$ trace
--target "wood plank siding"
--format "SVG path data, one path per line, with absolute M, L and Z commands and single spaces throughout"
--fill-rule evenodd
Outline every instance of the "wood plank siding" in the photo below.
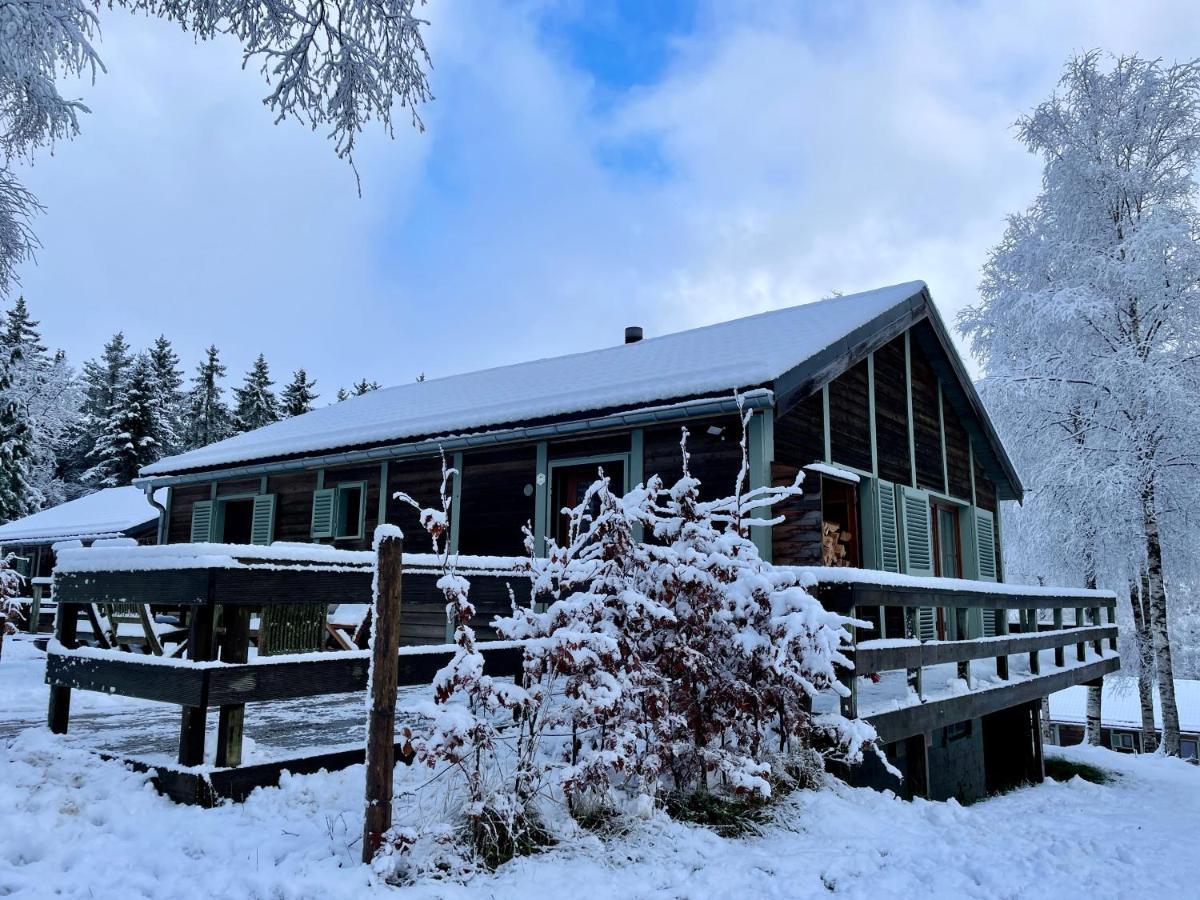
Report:
M 905 343 L 902 335 L 875 352 L 875 412 L 879 478 L 898 484 L 911 484 L 911 465 L 908 442 L 907 381 L 905 357 Z
M 918 487 L 939 492 L 946 492 L 941 444 L 941 428 L 939 420 L 939 394 L 937 378 L 932 367 L 914 340 L 910 346 L 910 367 L 912 382 L 912 406 L 916 480 Z
M 864 471 L 871 471 L 871 456 L 868 375 L 868 362 L 864 360 L 833 380 L 829 386 L 830 445 L 832 461 Z

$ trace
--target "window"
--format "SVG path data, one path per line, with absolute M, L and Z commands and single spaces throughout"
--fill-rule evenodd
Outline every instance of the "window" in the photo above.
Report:
M 218 542 L 234 544 L 252 544 L 252 534 L 254 503 L 253 498 L 232 498 L 225 500 L 219 500 L 218 519 Z
M 1112 749 L 1123 752 L 1133 752 L 1134 748 L 1134 736 L 1130 733 L 1112 732 L 1110 736 L 1110 742 Z
M 1195 739 L 1182 739 L 1180 742 L 1180 754 L 1183 759 L 1195 761 L 1198 759 L 1198 741 Z
M 845 567 L 858 567 L 862 564 L 860 548 L 861 544 L 858 520 L 858 486 L 837 479 L 821 476 L 822 527 L 822 565 Z
M 338 539 L 355 539 L 363 537 L 365 521 L 365 505 L 366 486 L 365 482 L 338 484 L 336 491 L 336 526 L 334 537 Z

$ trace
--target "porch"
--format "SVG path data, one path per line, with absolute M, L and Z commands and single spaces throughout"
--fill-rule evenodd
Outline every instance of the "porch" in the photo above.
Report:
M 369 605 L 373 572 L 370 554 L 295 545 L 258 548 L 215 545 L 76 551 L 54 578 L 59 611 L 55 640 L 48 647 L 46 678 L 52 689 L 48 720 L 53 732 L 68 731 L 71 690 L 97 691 L 175 708 L 179 751 L 169 760 L 161 733 L 169 718 L 157 716 L 158 736 L 143 749 L 126 739 L 108 751 L 154 771 L 160 789 L 181 801 L 211 803 L 222 797 L 242 798 L 256 786 L 276 783 L 282 771 L 303 772 L 342 767 L 361 761 L 362 692 L 366 689 L 369 652 L 358 650 L 263 656 L 253 653 L 245 623 L 258 610 L 289 603 Z M 922 748 L 935 730 L 1030 707 L 1049 693 L 1069 685 L 1094 682 L 1118 668 L 1114 596 L 1098 592 L 1052 591 L 991 583 L 921 579 L 863 570 L 814 568 L 802 570 L 810 591 L 829 607 L 852 615 L 873 608 L 896 608 L 915 629 L 924 609 L 995 612 L 996 635 L 949 641 L 855 636 L 853 655 L 858 671 L 845 674 L 844 712 L 869 719 L 890 749 L 920 735 Z M 115 602 L 174 610 L 189 630 L 186 660 L 78 645 L 80 613 L 94 604 Z M 441 612 L 427 557 L 406 557 L 402 610 L 411 645 L 400 650 L 400 684 L 420 691 L 453 652 L 422 618 Z M 509 585 L 529 598 L 517 560 L 462 558 L 460 564 L 481 596 L 508 596 Z M 283 733 L 272 738 L 273 759 L 243 760 L 244 734 L 255 732 L 257 716 L 274 722 L 276 730 L 296 727 L 308 733 L 303 754 Z M 520 670 L 520 644 L 491 640 L 482 644 L 490 673 L 509 676 Z M 215 743 L 205 748 L 211 708 L 217 708 Z M 429 638 L 418 643 L 410 631 L 420 627 Z

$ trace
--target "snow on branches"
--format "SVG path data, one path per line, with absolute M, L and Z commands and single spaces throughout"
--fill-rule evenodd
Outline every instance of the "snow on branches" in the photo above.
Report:
M 561 777 L 566 796 L 608 795 L 615 786 L 653 798 L 662 790 L 682 796 L 712 790 L 764 798 L 771 794 L 772 774 L 818 745 L 837 757 L 856 762 L 875 734 L 869 726 L 836 716 L 811 716 L 811 699 L 824 690 L 842 691 L 834 666 L 852 666 L 846 655 L 848 618 L 827 611 L 801 588 L 796 574 L 763 561 L 750 537 L 750 528 L 779 521 L 763 518 L 769 507 L 801 492 L 799 485 L 746 489 L 746 440 L 743 432 L 743 464 L 732 495 L 716 500 L 702 500 L 699 481 L 689 471 L 686 428 L 681 441 L 683 476 L 668 489 L 657 476 L 620 498 L 603 475 L 568 514 L 570 523 L 566 545 L 551 544 L 545 558 L 532 558 L 535 606 L 496 623 L 504 637 L 527 639 L 526 675 L 536 681 L 563 672 L 562 701 L 546 716 L 575 735 Z
M 484 673 L 484 657 L 477 647 L 471 623 L 477 611 L 469 599 L 470 582 L 457 572 L 457 560 L 448 543 L 452 502 L 450 484 L 460 473 L 447 466 L 443 455 L 439 508 L 424 508 L 408 494 L 398 493 L 394 496 L 418 510 L 421 525 L 430 536 L 441 573 L 436 585 L 445 598 L 447 620 L 453 625 L 455 650 L 450 662 L 433 677 L 433 699 L 409 708 L 424 719 L 428 727 L 416 734 L 407 727 L 401 731 L 417 761 L 433 767 L 446 765 L 460 775 L 465 793 L 463 811 L 472 849 L 482 856 L 494 855 L 498 848 L 517 840 L 532 827 L 528 807 L 537 788 L 536 779 L 521 771 L 506 780 L 502 774 L 506 768 L 498 758 L 507 738 L 501 733 L 508 724 L 529 718 L 534 704 L 529 692 L 512 682 L 497 680 Z
M 19 598 L 21 588 L 24 582 L 24 577 L 20 575 L 15 566 L 17 558 L 12 552 L 0 558 L 0 651 L 2 651 L 4 637 L 16 632 L 16 623 L 23 620 Z
M 752 412 L 743 412 L 742 463 L 731 495 L 708 500 L 690 469 L 685 428 L 681 436 L 682 477 L 668 488 L 656 475 L 621 497 L 602 470 L 576 506 L 562 510 L 568 524 L 565 542 L 548 541 L 545 556 L 536 556 L 534 534 L 525 528 L 532 602 L 493 622 L 502 637 L 523 642 L 523 667 L 515 685 L 489 677 L 471 625 L 476 612 L 447 540 L 452 513 L 449 485 L 459 473 L 443 464 L 440 507 L 423 508 L 406 494 L 395 495 L 418 509 L 439 561 L 448 619 L 454 626 L 455 655 L 433 680 L 433 699 L 411 708 L 425 719 L 424 727 L 402 730 L 418 762 L 462 776 L 465 827 L 476 860 L 537 844 L 549 799 L 562 797 L 576 815 L 591 809 L 650 809 L 654 804 L 716 795 L 759 802 L 770 797 L 776 785 L 820 767 L 819 756 L 856 763 L 877 737 L 870 725 L 835 714 L 813 715 L 812 700 L 822 692 L 846 693 L 835 668 L 850 668 L 848 624 L 863 624 L 827 610 L 804 590 L 795 571 L 762 560 L 750 530 L 782 520 L 770 517 L 770 507 L 800 493 L 800 485 L 748 488 L 747 433 Z M 385 846 L 386 867 L 417 857 L 446 860 L 445 828 L 396 831 Z

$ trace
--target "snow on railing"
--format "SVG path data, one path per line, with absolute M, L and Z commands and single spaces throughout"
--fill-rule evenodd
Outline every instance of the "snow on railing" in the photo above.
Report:
M 218 568 L 229 569 L 283 567 L 302 565 L 314 565 L 344 569 L 373 568 L 376 555 L 370 551 L 347 550 L 318 544 L 277 542 L 270 545 L 255 545 L 208 543 L 186 543 L 151 546 L 101 545 L 88 548 L 65 548 L 58 554 L 55 571 L 61 573 L 127 572 Z M 457 567 L 465 572 L 479 574 L 520 572 L 528 563 L 523 557 L 461 555 L 454 560 Z M 441 560 L 433 554 L 407 553 L 403 556 L 405 568 L 420 570 L 440 568 Z
M 1051 587 L 957 578 L 928 577 L 849 567 L 815 566 L 792 566 L 787 568 L 800 573 L 805 587 L 813 587 L 819 584 L 840 584 L 921 589 L 931 591 L 968 592 L 1036 598 L 1072 598 L 1116 601 L 1116 595 L 1112 591 L 1061 587 Z

